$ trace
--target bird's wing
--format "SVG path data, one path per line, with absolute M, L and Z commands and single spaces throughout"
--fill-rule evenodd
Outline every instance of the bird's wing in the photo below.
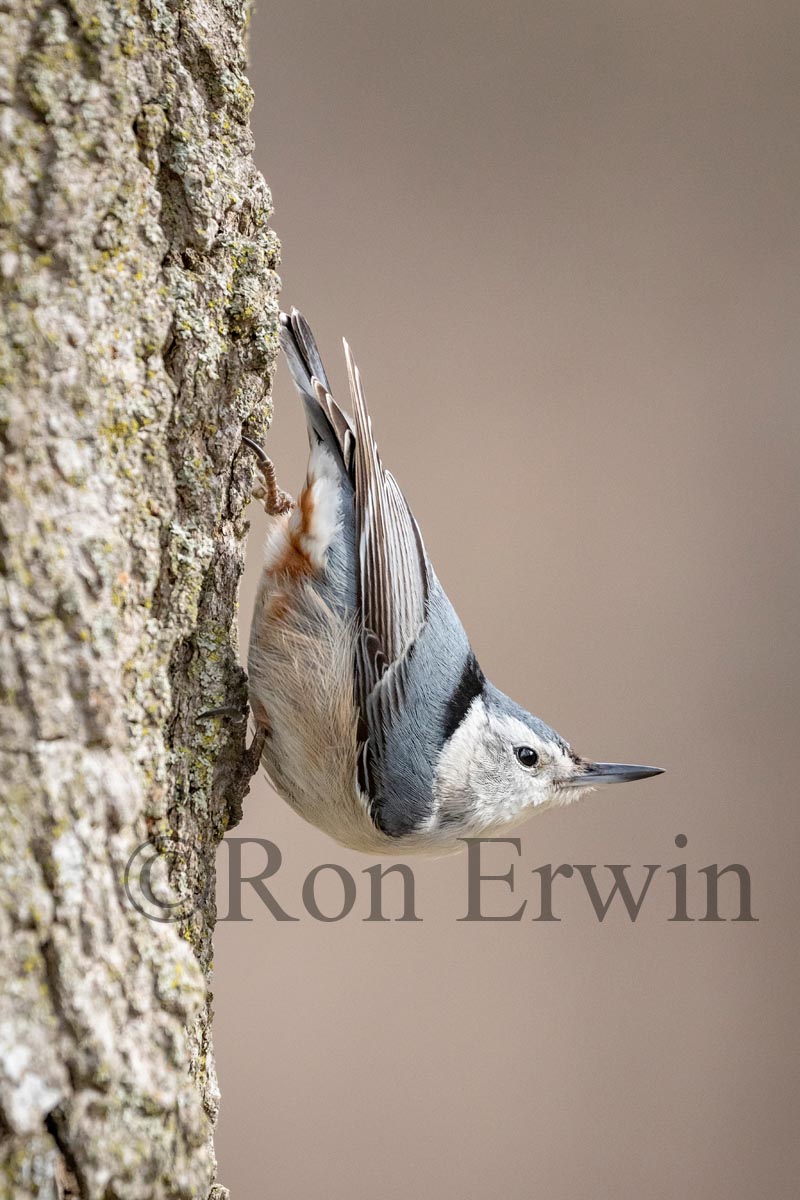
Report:
M 356 700 L 366 721 L 370 725 L 370 695 L 386 673 L 400 681 L 402 663 L 425 621 L 430 580 L 428 561 L 418 526 L 393 476 L 383 468 L 373 436 L 359 372 L 346 341 L 345 350 L 352 398 L 355 445 L 353 455 L 356 515 L 358 592 L 363 631 L 356 669 Z
M 436 725 L 430 705 L 439 697 L 437 670 L 440 654 L 431 661 L 423 654 L 425 675 L 432 695 L 409 706 L 409 671 L 422 633 L 427 629 L 430 594 L 435 581 L 416 522 L 393 476 L 383 468 L 374 439 L 358 369 L 345 342 L 353 411 L 352 419 L 336 404 L 310 328 L 296 308 L 289 315 L 281 314 L 281 340 L 294 381 L 303 397 L 311 441 L 324 443 L 339 463 L 348 482 L 353 502 L 355 599 L 361 624 L 354 662 L 354 699 L 359 715 L 359 781 L 377 824 L 396 834 L 425 818 L 431 802 L 430 764 L 434 755 L 420 737 L 436 738 Z M 400 813 L 394 810 L 400 795 L 403 801 Z

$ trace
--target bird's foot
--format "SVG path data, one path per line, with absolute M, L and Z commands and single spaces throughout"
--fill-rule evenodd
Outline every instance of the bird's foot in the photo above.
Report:
M 225 796 L 226 816 L 226 830 L 234 827 L 242 820 L 242 802 L 250 788 L 251 780 L 260 767 L 265 745 L 270 733 L 265 712 L 257 702 L 252 708 L 256 727 L 252 741 L 247 746 L 247 731 L 241 727 L 248 721 L 249 708 L 229 705 L 203 711 L 197 715 L 196 720 L 201 721 L 216 718 L 227 718 L 238 728 L 233 740 L 232 753 L 222 755 L 218 762 L 218 768 L 222 767 L 220 778 L 221 793 Z
M 291 496 L 278 486 L 274 465 L 261 446 L 247 435 L 242 435 L 242 442 L 250 448 L 256 455 L 261 479 L 254 487 L 252 493 L 253 497 L 262 501 L 265 511 L 268 515 L 277 516 L 285 514 L 294 507 L 295 502 Z
M 251 772 L 251 776 L 255 774 L 260 765 L 266 741 L 269 735 L 269 729 L 262 725 L 257 725 L 252 741 L 245 751 L 247 762 Z

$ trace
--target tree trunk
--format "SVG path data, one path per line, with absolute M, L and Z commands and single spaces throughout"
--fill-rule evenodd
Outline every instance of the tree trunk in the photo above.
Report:
M 251 772 L 244 721 L 197 714 L 223 705 L 246 709 L 245 676 L 237 664 L 235 617 L 253 459 L 240 445 L 241 430 L 263 439 L 269 415 L 269 383 L 277 345 L 277 240 L 268 228 L 270 193 L 253 165 L 243 39 L 248 10 L 240 0 L 0 0 L 0 78 L 2 347 L 2 615 L 0 768 L 5 799 L 0 836 L 0 1102 L 4 1197 L 207 1197 L 214 1188 L 213 1128 L 218 1098 L 211 1047 L 209 993 L 215 848 L 238 814 Z M 131 902 L 127 865 L 138 845 L 147 841 L 162 848 L 183 906 L 171 910 L 155 871 L 145 891 L 156 907 Z

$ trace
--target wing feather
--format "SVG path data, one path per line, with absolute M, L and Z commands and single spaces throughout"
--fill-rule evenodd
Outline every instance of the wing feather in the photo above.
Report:
M 293 378 L 304 400 L 311 439 L 324 441 L 340 462 L 352 491 L 355 543 L 354 588 L 361 628 L 354 661 L 354 698 L 359 714 L 358 780 L 363 791 L 370 799 L 374 818 L 381 827 L 386 804 L 387 740 L 408 719 L 407 706 L 412 662 L 423 638 L 436 584 L 415 519 L 394 477 L 382 465 L 373 434 L 360 376 L 346 341 L 345 350 L 353 408 L 352 420 L 335 402 L 311 329 L 296 309 L 281 317 L 281 339 Z M 430 783 L 420 765 L 402 774 L 404 786 L 418 793 L 413 819 L 428 812 Z M 388 825 L 395 833 L 402 823 L 394 814 Z
M 383 468 L 373 435 L 359 371 L 348 345 L 344 342 L 352 400 L 355 437 L 354 470 L 359 564 L 359 595 L 365 638 L 357 669 L 357 683 L 362 705 L 366 711 L 366 700 L 386 669 L 402 659 L 418 634 L 426 618 L 429 582 L 427 558 L 417 524 L 393 476 Z

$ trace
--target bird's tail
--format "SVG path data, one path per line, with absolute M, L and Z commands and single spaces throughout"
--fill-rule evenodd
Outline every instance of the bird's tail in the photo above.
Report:
M 346 473 L 350 471 L 354 441 L 354 431 L 349 418 L 333 399 L 325 370 L 314 337 L 306 320 L 295 307 L 290 314 L 281 313 L 281 342 L 293 380 L 304 402 L 310 440 L 323 442 L 332 452 Z

